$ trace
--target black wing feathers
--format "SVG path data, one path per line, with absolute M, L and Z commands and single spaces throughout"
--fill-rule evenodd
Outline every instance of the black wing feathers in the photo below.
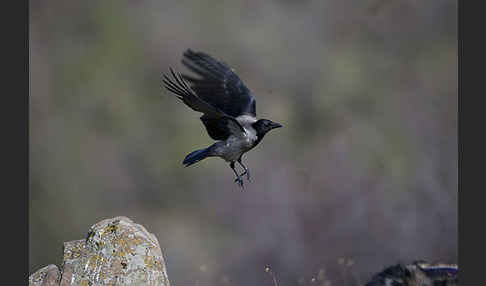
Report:
M 227 114 L 211 104 L 200 98 L 186 83 L 181 74 L 176 73 L 171 68 L 172 79 L 164 74 L 163 79 L 166 88 L 177 96 L 182 101 L 193 110 L 204 113 L 201 119 L 207 130 L 210 137 L 216 140 L 225 140 L 229 136 L 238 132 L 245 132 L 242 126 L 237 121 L 235 118 Z
M 201 77 L 199 79 L 186 75 L 182 75 L 191 85 L 191 87 L 199 97 L 229 115 L 235 117 L 246 114 L 252 116 L 256 116 L 256 107 L 255 100 L 251 92 L 229 66 L 222 62 L 216 60 L 207 54 L 200 52 L 194 52 L 189 49 L 184 53 L 182 62 L 186 67 Z
M 207 132 L 212 139 L 217 140 L 226 140 L 233 132 L 237 131 L 240 126 L 235 119 L 234 121 L 227 117 L 216 119 L 204 116 L 200 118 L 203 123 L 205 127 Z
M 206 102 L 200 99 L 190 88 L 187 84 L 182 78 L 180 74 L 176 74 L 172 69 L 170 69 L 171 75 L 172 73 L 173 80 L 164 74 L 163 76 L 164 77 L 163 81 L 165 84 L 167 89 L 177 95 L 177 97 L 193 110 L 201 112 L 211 117 L 217 118 L 225 115 L 216 108 L 212 106 Z

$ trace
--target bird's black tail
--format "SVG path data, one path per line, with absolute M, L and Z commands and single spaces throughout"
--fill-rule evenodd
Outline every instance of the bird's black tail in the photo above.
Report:
M 186 168 L 187 167 L 204 159 L 210 156 L 210 147 L 209 147 L 207 148 L 206 148 L 194 151 L 188 154 L 185 158 L 183 162 Z

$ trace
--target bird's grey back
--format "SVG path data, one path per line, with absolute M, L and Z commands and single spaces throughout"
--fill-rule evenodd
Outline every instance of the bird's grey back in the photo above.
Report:
M 257 120 L 254 116 L 248 115 L 244 114 L 246 115 L 241 115 L 237 117 L 236 118 L 236 119 L 245 130 L 247 134 L 245 135 L 248 136 L 250 140 L 256 140 L 256 131 L 252 126 L 252 124 L 256 122 Z

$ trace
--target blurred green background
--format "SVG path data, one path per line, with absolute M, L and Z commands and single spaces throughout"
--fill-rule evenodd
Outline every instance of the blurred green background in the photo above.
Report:
M 157 235 L 166 260 L 172 285 L 273 285 L 265 267 L 269 264 L 283 285 L 310 285 L 313 277 L 321 283 L 328 279 L 334 285 L 358 285 L 386 265 L 418 259 L 457 263 L 457 1 L 380 0 L 350 1 L 55 1 L 30 1 L 30 126 L 29 273 L 51 263 L 62 263 L 62 242 L 84 238 L 90 226 L 100 220 L 124 214 Z M 187 169 L 180 164 L 187 153 L 212 143 L 196 114 L 161 87 L 161 74 L 170 67 L 186 72 L 179 60 L 187 48 L 206 52 L 230 64 L 257 97 L 257 115 L 282 123 L 285 127 L 269 133 L 260 145 L 244 157 L 254 176 L 243 192 L 235 185 L 232 170 L 222 160 L 211 158 Z

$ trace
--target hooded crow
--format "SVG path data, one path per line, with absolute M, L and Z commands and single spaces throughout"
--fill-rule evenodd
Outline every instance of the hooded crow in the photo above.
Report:
M 209 136 L 217 142 L 206 148 L 194 151 L 187 155 L 182 163 L 187 167 L 208 157 L 219 157 L 228 162 L 236 177 L 235 182 L 243 188 L 243 181 L 242 176 L 246 174 L 247 180 L 250 180 L 250 170 L 242 162 L 242 155 L 256 146 L 270 130 L 281 127 L 282 125 L 267 119 L 256 119 L 256 102 L 252 93 L 228 65 L 202 52 L 195 52 L 189 49 L 183 54 L 182 63 L 190 70 L 194 72 L 198 78 L 175 72 L 170 68 L 170 76 L 163 74 L 163 81 L 166 88 L 193 110 L 203 113 L 200 118 L 206 129 Z M 235 162 L 239 163 L 244 170 L 241 175 L 235 169 Z

